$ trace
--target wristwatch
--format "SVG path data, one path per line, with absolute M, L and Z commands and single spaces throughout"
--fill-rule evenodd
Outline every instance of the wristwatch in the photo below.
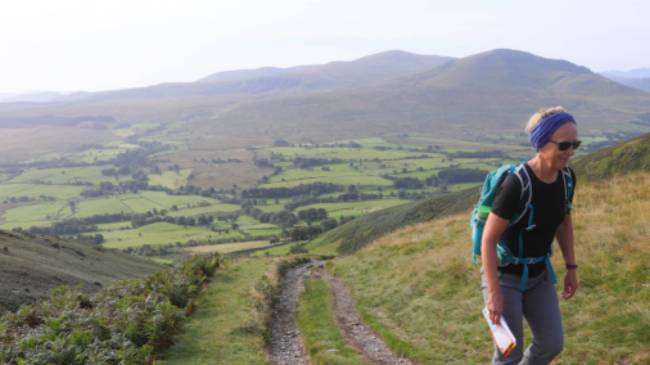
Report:
M 567 264 L 565 265 L 567 270 L 573 270 L 578 268 L 578 265 L 576 264 Z

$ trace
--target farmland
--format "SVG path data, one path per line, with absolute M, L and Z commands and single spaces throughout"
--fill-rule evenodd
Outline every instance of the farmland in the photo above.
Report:
M 210 146 L 201 143 L 202 137 L 193 138 L 189 132 L 170 134 L 182 127 L 171 124 L 166 129 L 155 123 L 138 123 L 110 129 L 111 138 L 70 150 L 52 151 L 18 163 L 0 166 L 0 228 L 29 230 L 91 240 L 109 248 L 128 249 L 167 250 L 186 245 L 222 245 L 230 242 L 235 248 L 241 242 L 287 238 L 299 240 L 311 238 L 348 220 L 377 210 L 436 195 L 468 188 L 480 183 L 485 172 L 506 161 L 517 161 L 531 153 L 518 135 L 488 138 L 484 141 L 451 140 L 423 134 L 397 135 L 325 142 L 292 144 L 281 140 L 269 145 L 255 145 L 247 149 Z

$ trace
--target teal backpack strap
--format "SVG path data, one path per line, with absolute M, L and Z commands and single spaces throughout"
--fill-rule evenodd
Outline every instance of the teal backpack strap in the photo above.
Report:
M 572 202 L 574 193 L 574 189 L 575 185 L 573 180 L 573 176 L 570 169 L 566 167 L 561 170 L 565 189 L 565 200 L 567 208 L 570 209 L 572 208 Z

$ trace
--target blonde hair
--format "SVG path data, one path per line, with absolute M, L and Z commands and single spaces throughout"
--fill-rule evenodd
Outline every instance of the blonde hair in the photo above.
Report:
M 529 135 L 532 130 L 542 119 L 551 115 L 567 111 L 561 106 L 557 106 L 553 107 L 543 108 L 537 112 L 530 117 L 526 126 L 525 130 Z

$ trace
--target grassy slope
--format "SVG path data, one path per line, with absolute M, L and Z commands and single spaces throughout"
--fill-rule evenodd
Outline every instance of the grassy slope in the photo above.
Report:
M 263 335 L 263 318 L 257 318 L 255 295 L 259 295 L 253 288 L 258 286 L 263 275 L 274 276 L 274 261 L 266 259 L 244 259 L 233 261 L 228 267 L 217 271 L 211 285 L 200 297 L 197 304 L 197 312 L 189 321 L 183 333 L 173 347 L 168 351 L 162 364 L 268 364 Z
M 64 284 L 79 285 L 88 290 L 94 290 L 115 280 L 146 275 L 158 270 L 160 266 L 150 261 L 141 259 L 125 254 L 108 250 L 99 250 L 89 244 L 44 237 L 36 237 L 31 235 L 0 231 L 0 309 L 14 309 L 20 304 L 37 300 L 48 295 L 51 288 Z
M 637 170 L 650 171 L 650 133 L 648 133 L 624 143 L 609 147 L 593 153 L 577 160 L 575 169 L 578 176 L 583 176 L 591 178 L 602 178 Z
M 374 212 L 356 219 L 325 233 L 309 243 L 306 247 L 312 252 L 321 254 L 352 253 L 378 237 L 410 224 L 420 223 L 438 217 L 463 211 L 475 203 L 478 193 L 478 189 L 471 189 L 439 197 L 432 198 L 422 201 L 405 204 Z
M 388 341 L 396 347 L 403 342 L 409 343 L 400 350 L 425 363 L 488 363 L 491 352 L 491 340 L 486 326 L 479 314 L 483 304 L 480 292 L 478 267 L 472 266 L 470 260 L 468 212 L 408 227 L 383 237 L 353 255 L 336 259 L 333 266 L 336 273 L 350 285 L 354 297 L 367 321 L 379 332 L 390 333 L 393 338 Z M 574 214 L 577 258 L 580 265 L 579 276 L 581 287 L 575 299 L 561 302 L 567 343 L 559 361 L 563 364 L 598 364 L 623 363 L 640 364 L 650 362 L 647 340 L 650 336 L 650 314 L 647 304 L 650 299 L 650 249 L 647 244 L 649 237 L 650 173 L 636 173 L 622 177 L 590 183 L 583 182 L 577 190 Z M 554 257 L 560 282 L 563 275 L 561 254 Z

